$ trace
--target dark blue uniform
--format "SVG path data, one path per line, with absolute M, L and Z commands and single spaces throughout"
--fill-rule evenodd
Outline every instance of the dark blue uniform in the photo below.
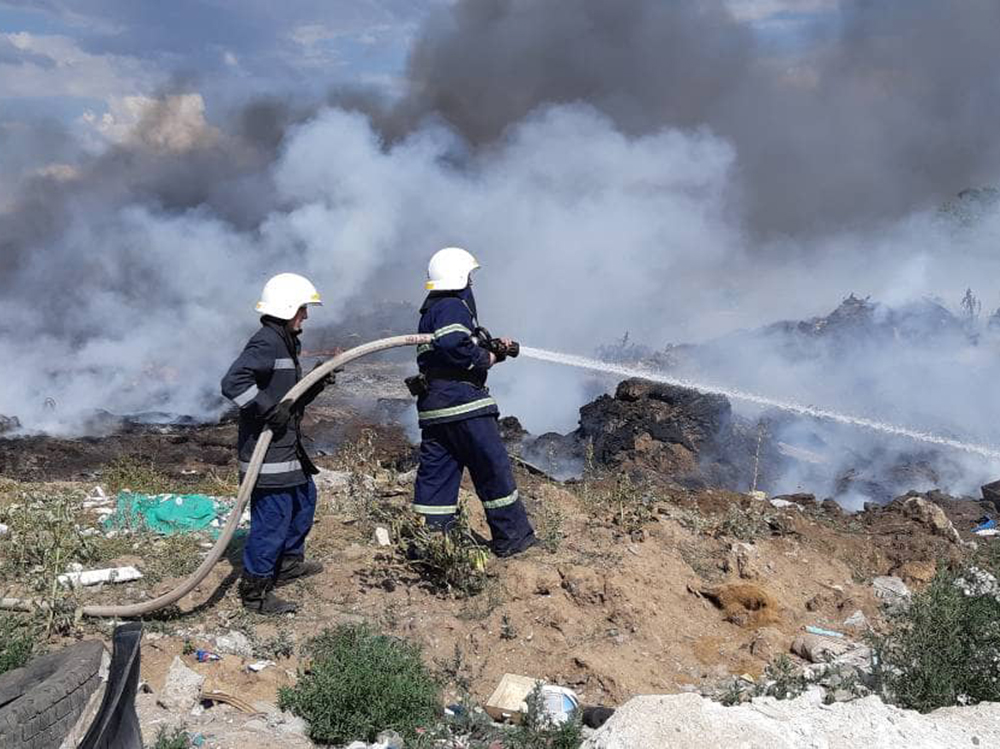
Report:
M 475 301 L 470 288 L 459 291 L 432 293 L 422 305 L 419 332 L 433 335 L 434 343 L 418 347 L 418 367 L 428 380 L 428 392 L 418 397 L 417 408 L 422 437 L 413 509 L 425 517 L 429 526 L 445 529 L 454 521 L 463 469 L 468 468 L 478 495 L 484 506 L 491 531 L 494 552 L 502 556 L 518 552 L 534 542 L 534 534 L 517 490 L 507 453 L 497 426 L 498 409 L 486 386 L 489 352 L 478 344 L 473 336 L 477 326 Z
M 251 496 L 251 527 L 244 553 L 244 568 L 247 574 L 260 578 L 272 576 L 283 558 L 303 557 L 305 539 L 313 523 L 316 501 L 316 488 L 311 476 L 317 472 L 302 446 L 299 420 L 302 409 L 297 409 L 284 432 L 275 435 L 267 451 L 256 486 Z M 247 468 L 258 438 L 266 425 L 265 416 L 302 377 L 299 355 L 301 345 L 297 337 L 290 334 L 281 321 L 263 317 L 262 326 L 250 340 L 222 380 L 222 394 L 240 407 L 238 449 L 241 481 Z M 306 405 L 301 398 L 296 404 Z

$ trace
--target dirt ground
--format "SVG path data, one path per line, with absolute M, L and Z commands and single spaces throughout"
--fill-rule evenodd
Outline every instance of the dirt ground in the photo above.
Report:
M 876 627 L 881 617 L 871 578 L 894 573 L 915 588 L 927 583 L 938 564 L 959 559 L 967 550 L 970 524 L 983 512 L 978 502 L 931 497 L 957 527 L 963 540 L 949 539 L 897 503 L 851 516 L 804 496 L 792 497 L 792 506 L 776 508 L 769 501 L 720 490 L 688 490 L 662 476 L 637 527 L 622 528 L 620 509 L 606 502 L 607 481 L 561 484 L 518 467 L 517 482 L 544 544 L 513 560 L 490 560 L 487 590 L 471 598 L 459 599 L 431 591 L 394 549 L 377 546 L 352 490 L 366 474 L 379 508 L 405 508 L 412 490 L 413 447 L 392 415 L 405 398 L 395 388 L 391 367 L 364 371 L 380 398 L 366 404 L 326 399 L 314 410 L 312 423 L 331 447 L 317 462 L 329 470 L 353 470 L 355 481 L 321 486 L 317 519 L 307 548 L 327 568 L 321 575 L 283 589 L 282 594 L 301 603 L 299 614 L 276 619 L 244 613 L 235 592 L 240 547 L 233 548 L 209 575 L 169 616 L 148 619 L 142 654 L 142 678 L 157 695 L 175 656 L 206 677 L 205 689 L 224 691 L 252 702 L 276 703 L 278 688 L 295 683 L 301 645 L 324 628 L 347 622 L 365 622 L 423 645 L 427 660 L 446 679 L 450 698 L 466 689 L 482 704 L 505 672 L 524 674 L 574 688 L 586 704 L 617 705 L 638 694 L 714 689 L 734 674 L 756 677 L 808 624 L 845 632 L 845 620 L 860 609 Z M 88 490 L 101 480 L 101 469 L 117 456 L 139 454 L 182 488 L 192 477 L 233 468 L 234 424 L 138 431 L 96 439 L 65 440 L 37 437 L 8 441 L 0 453 L 0 475 L 16 481 L 55 482 Z M 168 591 L 182 578 L 168 576 L 85 593 L 87 601 L 127 601 Z M 192 648 L 217 649 L 216 636 L 241 631 L 255 644 L 253 655 L 224 654 L 222 661 L 195 663 Z M 467 483 L 462 492 L 477 532 L 489 536 L 481 508 Z M 226 714 L 237 728 L 253 718 L 226 707 L 209 710 L 198 725 Z M 83 621 L 72 636 L 107 634 L 111 623 Z M 147 733 L 169 717 L 142 702 Z M 140 548 L 119 559 L 147 566 L 154 551 Z M 245 668 L 271 650 L 275 664 L 255 673 Z

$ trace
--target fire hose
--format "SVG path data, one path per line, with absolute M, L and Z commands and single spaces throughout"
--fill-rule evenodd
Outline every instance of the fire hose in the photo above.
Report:
M 234 506 L 215 544 L 197 569 L 175 588 L 151 600 L 127 605 L 86 605 L 80 608 L 81 616 L 113 618 L 138 617 L 174 604 L 200 584 L 223 555 L 235 532 L 256 482 L 272 437 L 270 428 L 265 427 L 258 439 L 248 467 L 240 486 Z M 356 359 L 391 348 L 433 343 L 433 335 L 413 334 L 380 339 L 348 350 L 319 365 L 288 391 L 283 400 L 293 403 L 314 384 L 327 375 Z M 30 611 L 47 608 L 47 603 L 30 599 L 0 598 L 0 609 Z

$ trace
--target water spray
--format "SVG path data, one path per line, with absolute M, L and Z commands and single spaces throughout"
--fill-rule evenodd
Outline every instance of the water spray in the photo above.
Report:
M 520 346 L 520 353 L 532 359 L 630 378 L 634 377 L 722 396 L 734 400 L 777 409 L 803 416 L 824 420 L 965 452 L 1000 462 L 1000 450 L 989 446 L 946 437 L 922 430 L 892 424 L 877 420 L 798 403 L 794 401 L 774 398 L 734 388 L 719 386 L 677 377 L 661 372 L 639 367 L 631 367 L 580 356 L 525 346 Z

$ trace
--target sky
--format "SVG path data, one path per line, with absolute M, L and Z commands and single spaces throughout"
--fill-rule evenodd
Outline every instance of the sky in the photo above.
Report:
M 69 135 L 98 151 L 136 121 L 139 100 L 169 91 L 201 94 L 209 117 L 252 96 L 322 97 L 331 89 L 343 86 L 375 87 L 391 95 L 401 91 L 406 60 L 420 23 L 452 3 L 448 0 L 296 0 L 281 4 L 260 0 L 182 0 L 167 3 L 123 0 L 6 0 L 0 3 L 0 171 L 6 178 L 49 165 L 38 163 L 44 153 L 55 163 L 70 155 Z M 796 45 L 801 25 L 830 15 L 833 0 L 729 0 L 733 13 L 757 28 L 762 37 L 777 46 Z

